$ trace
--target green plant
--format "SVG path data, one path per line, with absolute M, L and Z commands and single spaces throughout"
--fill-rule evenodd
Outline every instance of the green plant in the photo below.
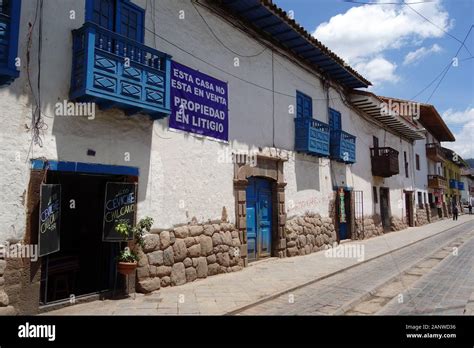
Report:
M 121 251 L 118 257 L 118 261 L 121 262 L 125 262 L 129 263 L 138 262 L 139 258 L 137 254 L 131 250 L 127 247 L 123 250 Z
M 132 227 L 128 222 L 122 222 L 118 223 L 115 227 L 115 231 L 120 234 L 123 238 L 125 243 L 132 236 L 135 243 L 135 248 L 137 244 L 141 247 L 145 246 L 144 245 L 143 235 L 147 232 L 150 232 L 151 228 L 153 224 L 153 219 L 149 217 L 145 217 L 138 222 L 137 225 Z M 136 262 L 139 258 L 137 254 L 136 250 L 131 250 L 127 247 L 118 255 L 119 262 Z

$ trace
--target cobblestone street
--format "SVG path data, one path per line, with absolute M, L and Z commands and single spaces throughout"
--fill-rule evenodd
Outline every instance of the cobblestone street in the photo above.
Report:
M 445 220 L 426 226 L 412 228 L 374 238 L 361 242 L 349 242 L 341 245 L 364 245 L 364 261 L 360 262 L 355 258 L 328 258 L 323 251 L 295 258 L 279 259 L 271 259 L 253 264 L 242 271 L 197 281 L 176 287 L 165 288 L 147 295 L 137 294 L 125 299 L 97 301 L 76 305 L 45 313 L 49 315 L 219 315 L 227 314 L 262 315 L 272 314 L 286 315 L 351 314 L 355 306 L 356 313 L 366 314 L 374 312 L 370 307 L 374 307 L 374 303 L 369 303 L 369 310 L 356 307 L 364 304 L 371 292 L 397 277 L 400 273 L 416 265 L 425 273 L 433 267 L 433 260 L 440 261 L 441 254 L 452 267 L 465 264 L 465 268 L 459 268 L 458 276 L 462 278 L 469 277 L 467 265 L 472 265 L 472 247 L 460 248 L 458 256 L 451 256 L 453 247 L 461 245 L 463 241 L 474 236 L 474 218 L 464 215 L 457 221 Z M 387 290 L 393 296 L 384 298 L 385 303 L 395 296 L 409 288 L 414 281 L 425 279 L 406 273 L 402 278 L 398 289 L 396 284 Z M 466 296 L 469 287 L 474 292 L 473 283 L 465 282 L 459 296 Z M 376 300 L 375 309 L 381 309 Z M 463 303 L 467 304 L 468 296 Z

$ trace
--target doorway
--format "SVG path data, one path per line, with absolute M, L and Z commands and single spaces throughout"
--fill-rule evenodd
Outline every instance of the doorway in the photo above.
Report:
M 59 234 L 60 238 L 60 251 L 41 257 L 42 276 L 40 291 L 40 304 L 45 305 L 50 303 L 85 295 L 101 293 L 113 289 L 115 282 L 115 261 L 120 249 L 120 243 L 111 243 L 102 241 L 104 206 L 106 186 L 107 182 L 126 182 L 131 177 L 120 175 L 101 175 L 72 172 L 48 171 L 46 180 L 48 184 L 61 184 L 61 213 Z
M 265 179 L 254 177 L 248 178 L 248 185 L 246 189 L 246 208 L 248 255 L 249 262 L 271 256 L 272 238 L 272 185 L 271 181 Z
M 380 190 L 380 212 L 381 216 L 382 224 L 384 231 L 390 231 L 391 224 L 390 221 L 390 204 L 389 189 L 387 188 L 381 187 Z
M 342 188 L 338 188 L 336 201 L 337 213 L 338 238 L 340 242 L 340 240 L 351 239 L 352 233 L 352 208 L 351 210 L 352 191 Z
M 406 218 L 408 226 L 413 227 L 414 227 L 414 211 L 413 213 L 414 208 L 413 204 L 414 194 L 413 192 L 405 192 L 405 202 L 406 214 Z M 421 198 L 421 193 L 420 196 Z

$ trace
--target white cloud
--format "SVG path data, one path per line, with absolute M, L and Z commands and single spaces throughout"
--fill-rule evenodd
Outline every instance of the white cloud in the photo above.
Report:
M 370 60 L 364 61 L 363 60 L 354 65 L 354 68 L 369 80 L 375 85 L 376 85 L 384 81 L 391 82 L 397 82 L 400 78 L 394 74 L 397 67 L 397 65 L 393 63 L 382 57 L 377 57 Z
M 441 51 L 441 47 L 439 45 L 435 44 L 430 48 L 422 47 L 414 51 L 409 52 L 405 57 L 403 64 L 403 65 L 407 65 L 419 62 L 422 59 L 431 53 L 436 53 Z
M 456 111 L 449 109 L 442 114 L 443 119 L 447 124 L 456 125 L 456 127 L 451 126 L 450 128 L 458 130 L 457 132 L 453 132 L 456 139 L 455 143 L 445 143 L 446 146 L 456 152 L 462 157 L 466 159 L 469 158 L 474 158 L 474 108 L 468 108 L 463 111 Z
M 363 5 L 350 8 L 347 12 L 334 16 L 327 22 L 321 23 L 312 34 L 350 64 L 356 66 L 372 65 L 380 63 L 380 58 L 385 50 L 398 49 L 408 45 L 420 44 L 424 39 L 442 37 L 445 33 L 422 18 L 407 6 L 381 5 Z M 450 28 L 449 14 L 443 8 L 440 0 L 431 2 L 409 5 L 446 31 Z M 379 76 L 379 81 L 394 81 L 395 70 L 387 69 L 388 76 Z

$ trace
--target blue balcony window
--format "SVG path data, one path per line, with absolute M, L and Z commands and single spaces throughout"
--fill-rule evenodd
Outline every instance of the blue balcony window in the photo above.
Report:
M 19 72 L 16 66 L 16 60 L 18 52 L 19 32 L 21 5 L 21 0 L 0 0 L 0 87 L 5 86 L 10 84 L 19 76 Z
M 295 120 L 295 150 L 301 152 L 316 156 L 327 157 L 329 156 L 329 127 L 327 124 L 311 118 L 296 117 Z
M 73 31 L 73 63 L 70 96 L 73 101 L 84 101 L 97 103 L 101 109 L 117 107 L 129 114 L 140 112 L 148 114 L 153 119 L 161 118 L 170 114 L 170 96 L 171 56 L 144 45 L 137 41 L 104 28 L 92 22 L 87 22 L 79 29 Z
M 458 188 L 458 184 L 457 180 L 453 179 L 450 179 L 449 182 L 449 188 L 453 189 L 457 189 Z
M 331 129 L 330 134 L 330 153 L 331 159 L 341 162 L 348 163 L 356 163 L 356 137 L 348 133 L 341 130 L 337 130 Z
M 458 180 L 457 185 L 458 190 L 462 190 L 461 191 L 465 190 L 464 186 L 464 182 L 460 181 L 459 182 Z

